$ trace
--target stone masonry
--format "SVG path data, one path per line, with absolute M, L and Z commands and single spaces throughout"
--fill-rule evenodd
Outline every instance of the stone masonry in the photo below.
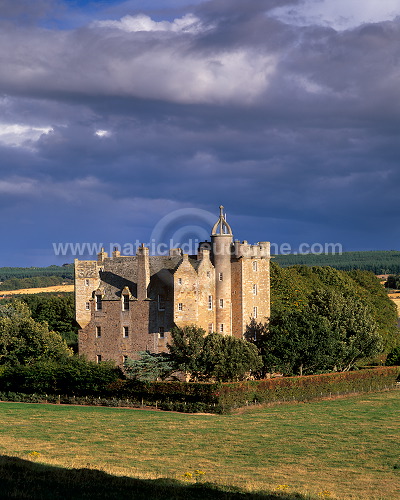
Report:
M 90 360 L 98 362 L 111 359 L 122 365 L 125 359 L 135 357 L 138 351 L 162 352 L 166 350 L 171 328 L 194 324 L 208 332 L 216 332 L 241 338 L 251 318 L 264 322 L 270 316 L 270 242 L 262 242 L 252 246 L 246 242 L 234 241 L 232 231 L 220 206 L 220 215 L 211 232 L 211 242 L 200 243 L 197 255 L 186 255 L 179 249 L 171 249 L 168 256 L 152 256 L 144 245 L 139 247 L 135 256 L 122 256 L 115 250 L 110 258 L 104 250 L 99 253 L 97 261 L 85 261 L 75 260 L 75 281 L 76 319 L 80 327 L 79 336 L 79 353 L 85 355 Z

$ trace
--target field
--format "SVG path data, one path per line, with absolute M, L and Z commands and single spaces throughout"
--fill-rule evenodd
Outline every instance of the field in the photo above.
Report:
M 35 294 L 44 293 L 67 292 L 74 292 L 74 285 L 56 285 L 54 286 L 45 287 L 39 288 L 28 288 L 16 290 L 6 291 L 0 291 L 0 295 L 8 296 L 12 295 Z
M 71 489 L 78 471 L 70 471 L 68 476 L 62 476 L 62 469 L 45 467 L 41 464 L 70 468 L 87 468 L 96 470 L 79 472 L 79 483 L 102 481 L 102 497 L 91 496 L 84 498 L 115 498 L 105 488 L 108 483 L 115 493 L 119 488 L 112 481 L 123 481 L 125 491 L 136 484 L 132 479 L 113 478 L 103 473 L 141 479 L 142 488 L 154 488 L 151 493 L 143 494 L 143 498 L 235 498 L 206 488 L 200 493 L 197 482 L 237 486 L 251 492 L 246 498 L 299 498 L 296 492 L 318 498 L 393 500 L 400 497 L 400 437 L 399 422 L 400 390 L 301 404 L 290 404 L 250 409 L 228 416 L 185 414 L 141 410 L 10 403 L 0 403 L 0 451 L 4 458 L 0 460 L 0 482 L 4 491 L 11 470 L 19 470 L 17 477 L 23 477 L 20 489 L 28 488 L 21 497 L 38 498 L 33 492 L 39 481 L 28 482 L 33 471 L 39 477 L 55 477 L 60 484 L 67 477 Z M 172 489 L 159 492 L 160 482 L 155 478 L 168 478 Z M 180 480 L 191 491 L 178 494 L 175 480 Z M 262 490 L 276 493 L 271 496 L 259 496 L 253 492 Z M 128 494 L 122 498 L 134 498 Z
M 399 318 L 400 316 L 400 291 L 397 290 L 393 292 L 388 294 L 388 297 L 396 304 L 398 312 Z

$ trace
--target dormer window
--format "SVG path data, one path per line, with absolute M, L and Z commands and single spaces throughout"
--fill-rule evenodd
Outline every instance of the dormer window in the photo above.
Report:
M 101 294 L 97 294 L 96 297 L 96 311 L 98 311 L 102 310 L 102 298 Z
M 128 311 L 130 307 L 129 296 L 128 294 L 124 294 L 122 297 L 122 307 L 123 311 Z
M 162 295 L 158 295 L 157 302 L 158 300 L 158 310 L 161 311 L 165 311 L 165 299 Z

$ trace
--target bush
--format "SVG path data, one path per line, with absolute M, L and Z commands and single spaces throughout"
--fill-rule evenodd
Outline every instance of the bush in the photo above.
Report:
M 398 347 L 393 348 L 391 352 L 388 355 L 386 361 L 386 365 L 389 366 L 400 366 L 400 346 L 396 346 Z
M 5 366 L 0 375 L 0 390 L 7 391 L 23 392 L 29 394 L 35 393 L 58 394 L 65 394 L 82 396 L 91 395 L 100 395 L 107 392 L 107 387 L 111 384 L 116 382 L 121 372 L 113 364 L 106 362 L 98 364 L 86 361 L 83 357 L 74 356 L 60 361 L 45 360 L 36 362 L 29 365 Z

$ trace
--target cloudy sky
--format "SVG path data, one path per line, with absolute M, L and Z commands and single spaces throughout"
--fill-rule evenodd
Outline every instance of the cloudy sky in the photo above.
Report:
M 236 238 L 252 242 L 268 240 L 276 244 L 289 243 L 296 249 L 300 243 L 341 243 L 344 250 L 399 249 L 400 119 L 400 3 L 396 0 L 130 0 L 124 1 L 0 0 L 0 176 L 1 238 L 0 267 L 60 264 L 74 260 L 71 254 L 55 256 L 53 243 L 126 243 L 193 233 L 201 237 L 223 203 Z

